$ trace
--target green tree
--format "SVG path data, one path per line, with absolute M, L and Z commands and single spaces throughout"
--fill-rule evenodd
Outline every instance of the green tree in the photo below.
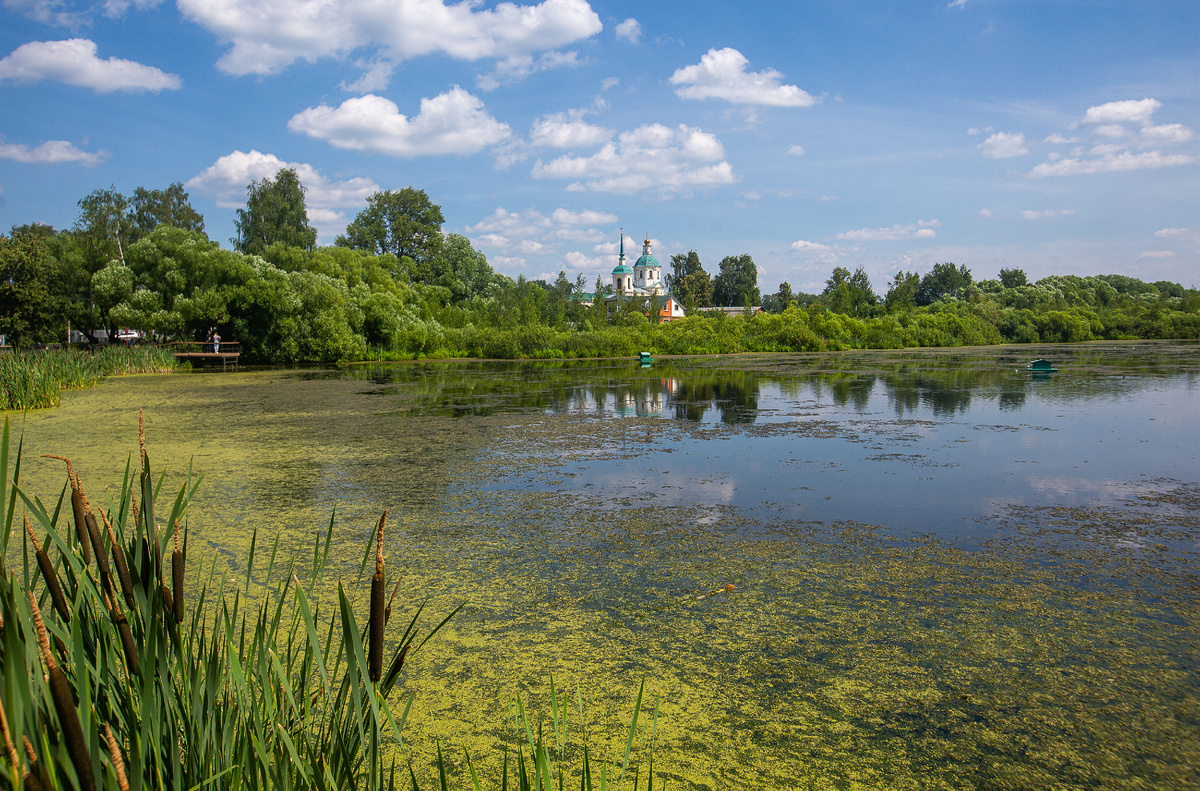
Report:
M 888 313 L 902 312 L 912 309 L 916 304 L 917 291 L 920 285 L 921 279 L 917 273 L 901 271 L 896 273 L 889 287 L 885 300 L 886 309 Z
M 719 263 L 719 272 L 713 283 L 713 300 L 718 306 L 745 307 L 759 305 L 761 298 L 757 283 L 757 268 L 750 254 L 743 254 L 739 256 L 727 256 Z
M 869 277 L 863 268 L 859 267 L 852 274 L 847 268 L 835 267 L 822 294 L 822 299 L 833 312 L 859 316 L 868 315 L 871 307 L 878 303 L 878 297 L 875 293 Z
M 1001 268 L 999 275 L 999 282 L 1006 288 L 1015 288 L 1027 285 L 1028 281 L 1026 273 L 1022 269 L 1016 268 Z
M 114 188 L 106 190 L 96 190 L 78 201 L 80 212 L 75 223 L 75 231 L 82 244 L 89 271 L 93 274 L 114 258 L 124 263 L 124 250 L 128 246 L 134 225 L 129 199 Z
M 16 228 L 10 237 L 0 236 L 0 334 L 4 335 L 9 345 L 18 346 L 64 339 L 66 330 L 66 321 L 62 309 L 62 300 L 56 280 L 55 266 L 46 243 L 46 238 L 38 233 Z
M 368 204 L 347 226 L 345 234 L 336 238 L 335 244 L 356 249 L 366 250 L 378 255 L 390 253 L 399 258 L 406 256 L 414 262 L 419 280 L 432 280 L 430 266 L 443 247 L 442 226 L 444 219 L 440 206 L 431 201 L 425 191 L 407 187 L 400 190 L 377 192 L 368 199 Z
M 181 183 L 175 181 L 163 190 L 148 190 L 142 187 L 136 188 L 130 202 L 133 224 L 130 242 L 135 242 L 148 234 L 160 224 L 196 232 L 204 232 L 204 217 L 191 206 L 188 194 Z
M 929 273 L 922 277 L 916 296 L 916 304 L 921 306 L 930 305 L 946 297 L 962 298 L 973 282 L 970 270 L 964 265 L 956 267 L 951 263 L 937 263 Z
M 247 188 L 248 196 L 246 209 L 238 209 L 235 224 L 237 235 L 232 241 L 238 251 L 249 254 L 262 254 L 267 248 L 276 243 L 311 251 L 316 245 L 316 232 L 309 223 L 305 203 L 305 190 L 294 168 L 285 168 L 278 171 L 273 179 L 268 178 L 252 181 Z

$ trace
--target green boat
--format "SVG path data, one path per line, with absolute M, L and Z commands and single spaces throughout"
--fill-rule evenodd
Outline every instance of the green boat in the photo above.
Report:
M 1057 372 L 1058 368 L 1054 368 L 1051 361 L 1044 359 L 1038 359 L 1030 362 L 1026 367 L 1026 371 L 1033 373 L 1048 373 Z

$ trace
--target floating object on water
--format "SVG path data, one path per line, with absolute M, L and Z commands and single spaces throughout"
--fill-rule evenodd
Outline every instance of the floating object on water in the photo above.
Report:
M 642 365 L 648 365 L 653 362 L 653 359 L 651 353 L 647 351 L 643 351 L 639 353 L 639 359 Z
M 1053 365 L 1051 361 L 1044 359 L 1038 359 L 1032 361 L 1027 365 L 1025 371 L 1033 373 L 1050 373 L 1059 371 Z

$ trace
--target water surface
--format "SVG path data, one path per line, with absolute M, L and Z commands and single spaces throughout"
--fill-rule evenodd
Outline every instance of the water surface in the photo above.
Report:
M 240 574 L 252 529 L 279 538 L 283 551 L 305 549 L 337 510 L 335 573 L 355 582 L 367 534 L 382 508 L 393 514 L 387 561 L 410 599 L 428 596 L 434 613 L 469 605 L 412 663 L 407 686 L 416 696 L 407 739 L 419 767 L 426 767 L 434 738 L 486 758 L 515 736 L 506 721 L 513 691 L 546 702 L 550 677 L 587 703 L 593 748 L 614 755 L 640 679 L 660 701 L 656 769 L 683 788 L 1150 788 L 1189 788 L 1200 784 L 1200 656 L 1197 560 L 1200 556 L 1199 345 L 1174 343 L 1106 344 L 1059 347 L 693 358 L 655 362 L 432 363 L 126 377 L 68 397 L 61 409 L 31 414 L 24 424 L 27 487 L 50 496 L 62 486 L 61 466 L 33 457 L 46 451 L 73 456 L 91 495 L 117 487 L 126 459 L 112 448 L 136 449 L 137 408 L 145 408 L 150 453 L 177 487 L 190 462 L 207 475 L 188 524 L 192 540 L 221 569 Z M 1035 380 L 1022 369 L 1035 356 L 1053 357 L 1061 373 Z

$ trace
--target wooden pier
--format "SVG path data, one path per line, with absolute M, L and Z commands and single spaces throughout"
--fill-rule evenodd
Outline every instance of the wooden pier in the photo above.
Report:
M 240 344 L 236 342 L 227 342 L 223 341 L 219 343 L 217 352 L 212 351 L 212 344 L 207 342 L 172 343 L 175 358 L 179 361 L 189 361 L 195 366 L 206 366 L 220 361 L 223 371 L 231 367 L 237 371 L 240 354 Z

